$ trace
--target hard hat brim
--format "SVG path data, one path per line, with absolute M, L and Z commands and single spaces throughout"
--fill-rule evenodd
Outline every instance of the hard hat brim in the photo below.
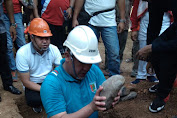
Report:
M 31 34 L 41 37 L 50 37 L 54 35 L 51 33 L 38 33 L 34 34 L 36 33 L 30 33 L 29 31 L 29 34 Z
M 87 56 L 83 55 L 85 56 L 81 55 L 78 55 L 73 53 L 73 54 L 76 58 L 77 59 L 81 62 L 87 64 L 93 64 L 100 63 L 102 60 L 100 54 L 99 54 L 95 56 Z

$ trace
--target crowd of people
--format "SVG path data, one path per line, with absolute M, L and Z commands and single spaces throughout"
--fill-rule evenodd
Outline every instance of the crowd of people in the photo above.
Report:
M 152 112 L 159 112 L 164 108 L 169 96 L 175 82 L 177 70 L 177 64 L 176 60 L 177 46 L 176 30 L 177 0 L 171 0 L 167 1 L 163 0 L 99 0 L 95 1 L 87 0 L 36 0 L 32 1 L 20 0 L 0 0 L 0 73 L 4 89 L 14 94 L 20 95 L 22 92 L 13 86 L 13 82 L 17 82 L 19 77 L 23 85 L 27 105 L 31 107 L 36 114 L 42 112 L 43 106 L 48 116 L 53 118 L 70 117 L 98 117 L 98 111 L 102 111 L 106 110 L 103 100 L 107 99 L 103 96 L 98 96 L 103 88 L 101 85 L 105 80 L 105 76 L 111 76 L 123 73 L 120 69 L 120 65 L 123 59 L 123 55 L 128 35 L 129 27 L 131 30 L 131 38 L 133 42 L 132 55 L 134 64 L 132 71 L 131 76 L 137 78 L 130 84 L 139 84 L 142 80 L 158 83 L 149 88 L 149 92 L 158 94 L 155 100 L 150 104 L 149 109 Z M 99 67 L 101 60 L 98 45 L 100 38 L 102 39 L 105 47 L 105 70 L 104 74 Z M 27 42 L 24 33 L 24 21 L 26 21 L 24 14 L 28 17 L 28 24 L 27 29 L 29 38 Z M 119 100 L 121 92 L 118 92 L 112 104 L 113 108 Z M 23 8 L 29 12 L 22 13 Z M 16 56 L 13 55 L 16 50 Z

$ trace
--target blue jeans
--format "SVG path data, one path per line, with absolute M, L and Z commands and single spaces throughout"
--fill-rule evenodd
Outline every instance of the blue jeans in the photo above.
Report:
M 4 21 L 6 29 L 7 39 L 7 54 L 8 58 L 9 66 L 11 70 L 16 70 L 16 66 L 14 57 L 13 48 L 13 40 L 10 35 L 9 29 L 10 27 L 10 23 L 9 18 L 7 14 L 4 14 Z M 24 45 L 26 44 L 24 34 L 24 28 L 22 20 L 22 13 L 17 13 L 15 14 L 14 15 L 15 21 L 17 25 L 16 31 L 17 33 L 16 43 L 18 47 L 19 48 Z
M 116 26 L 106 27 L 100 27 L 89 25 L 89 27 L 93 30 L 97 37 L 98 40 L 100 36 L 101 35 L 104 45 L 107 51 L 108 61 L 108 67 L 110 74 L 110 76 L 117 74 L 120 74 L 120 64 L 119 47 L 119 42 L 117 34 L 117 28 Z

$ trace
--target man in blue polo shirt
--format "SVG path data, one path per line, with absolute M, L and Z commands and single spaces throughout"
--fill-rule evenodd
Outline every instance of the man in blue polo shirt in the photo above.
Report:
M 100 102 L 107 98 L 103 96 L 99 96 L 100 91 L 104 88 L 100 86 L 106 79 L 101 71 L 97 66 L 92 64 L 101 62 L 101 58 L 98 50 L 98 46 L 97 39 L 93 31 L 89 27 L 85 26 L 77 26 L 72 30 L 68 36 L 66 40 L 63 45 L 67 47 L 65 53 L 64 52 L 65 59 L 61 60 L 61 65 L 49 74 L 45 79 L 41 87 L 40 91 L 42 102 L 48 116 L 53 118 L 66 117 L 77 117 L 81 118 L 86 117 L 98 117 L 98 113 L 97 110 L 106 110 L 105 106 L 105 102 Z M 113 105 L 116 103 L 120 96 L 116 96 L 115 101 L 114 100 Z

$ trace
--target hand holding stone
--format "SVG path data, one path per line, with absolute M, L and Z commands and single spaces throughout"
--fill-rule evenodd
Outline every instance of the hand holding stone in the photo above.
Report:
M 119 75 L 115 75 L 113 76 L 112 76 L 109 78 L 104 82 L 103 81 L 102 87 L 103 85 L 103 90 L 100 92 L 100 96 L 105 96 L 106 98 L 105 102 L 106 110 L 110 109 L 112 106 L 113 101 L 114 103 L 114 98 L 117 96 L 119 91 L 124 84 L 125 80 L 123 76 Z

